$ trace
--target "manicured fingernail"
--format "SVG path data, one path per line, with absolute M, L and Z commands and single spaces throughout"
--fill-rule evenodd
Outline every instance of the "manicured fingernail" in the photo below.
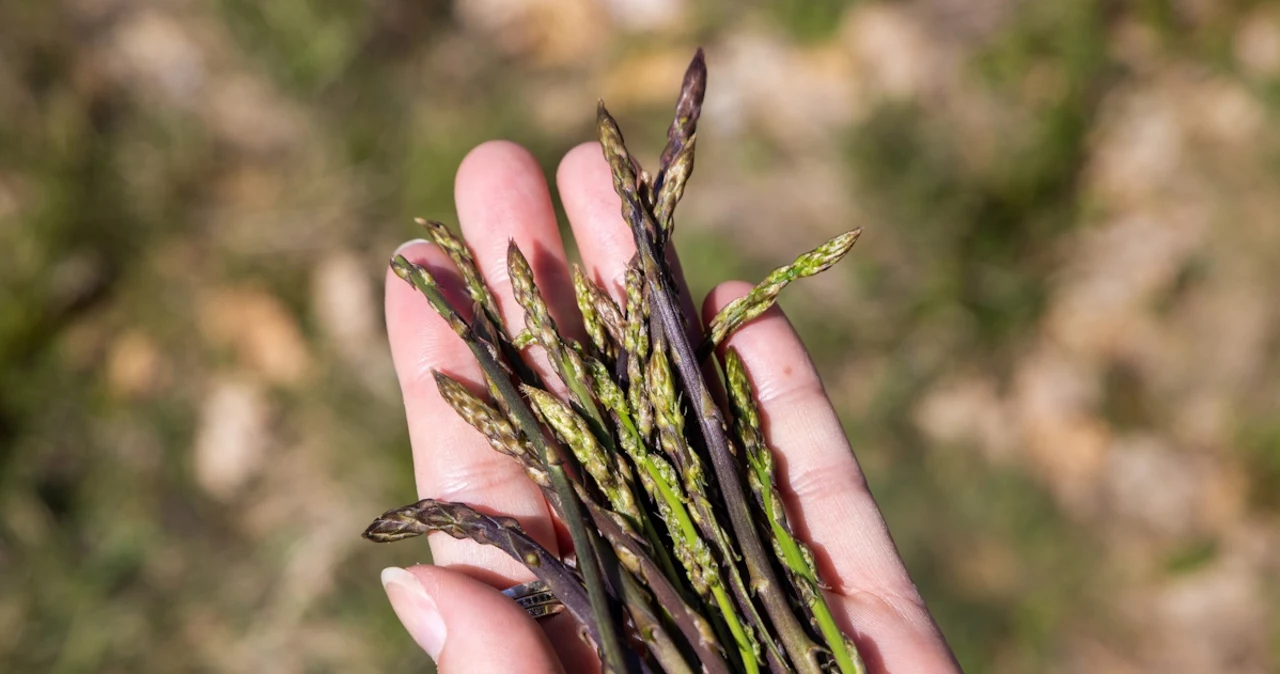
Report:
M 381 572 L 381 579 L 393 609 L 411 636 L 432 659 L 438 659 L 446 638 L 446 628 L 435 601 L 428 595 L 416 577 L 406 570 L 398 567 L 388 567 Z
M 393 258 L 397 255 L 401 254 L 406 250 L 411 247 L 418 244 L 430 244 L 431 242 L 422 238 L 417 238 L 405 242 L 399 245 L 393 252 L 391 256 Z

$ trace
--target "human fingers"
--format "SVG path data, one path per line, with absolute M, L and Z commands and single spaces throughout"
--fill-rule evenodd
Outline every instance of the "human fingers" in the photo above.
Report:
M 513 241 L 523 254 L 561 335 L 580 341 L 585 337 L 561 238 L 546 181 L 535 158 L 526 149 L 507 141 L 490 141 L 472 150 L 459 166 L 455 186 L 455 200 L 461 231 L 476 260 L 477 266 L 494 295 L 502 317 L 513 334 L 525 325 L 523 309 L 516 302 L 508 269 L 508 249 Z M 543 623 L 562 661 L 574 671 L 589 671 L 599 666 L 594 654 L 577 636 L 577 626 L 571 616 L 563 613 Z M 563 392 L 562 382 L 552 372 L 543 349 L 535 347 L 527 351 L 530 363 L 552 391 Z M 568 535 L 558 521 L 553 520 L 562 553 L 569 547 Z M 530 488 L 534 487 L 522 474 L 518 481 Z M 505 485 L 493 484 L 494 488 L 506 489 Z
M 495 589 L 459 572 L 432 566 L 416 566 L 409 569 L 390 567 L 382 572 L 382 582 L 395 612 L 411 636 L 436 663 L 439 674 L 473 674 L 520 672 L 555 674 L 563 670 L 545 634 L 519 605 Z
M 909 577 L 809 355 L 782 311 L 775 306 L 728 337 L 719 350 L 721 358 L 728 347 L 738 351 L 760 404 L 766 442 L 775 453 L 779 489 L 796 534 L 811 545 L 824 579 L 832 585 L 833 610 L 843 614 L 845 628 L 852 631 L 872 671 L 956 671 L 951 653 Z M 704 302 L 703 321 L 708 323 L 723 306 L 750 291 L 752 285 L 738 281 L 720 284 Z

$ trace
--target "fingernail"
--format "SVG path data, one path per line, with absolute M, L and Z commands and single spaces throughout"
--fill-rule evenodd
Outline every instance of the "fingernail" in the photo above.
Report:
M 428 240 L 421 238 L 417 238 L 405 242 L 399 245 L 393 252 L 391 256 L 392 258 L 403 253 L 404 251 L 413 246 L 419 244 L 431 244 Z
M 411 636 L 433 660 L 438 659 L 446 638 L 446 628 L 435 601 L 428 595 L 416 577 L 406 570 L 398 567 L 388 567 L 381 572 L 381 580 L 393 609 Z

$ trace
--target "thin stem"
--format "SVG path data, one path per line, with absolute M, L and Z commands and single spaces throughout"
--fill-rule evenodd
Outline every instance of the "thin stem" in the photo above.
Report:
M 865 666 L 855 646 L 847 640 L 836 624 L 825 599 L 812 554 L 792 533 L 775 479 L 773 456 L 763 437 L 758 406 L 751 395 L 750 385 L 743 361 L 735 349 L 727 349 L 724 358 L 728 397 L 734 420 L 734 427 L 745 451 L 750 469 L 749 483 L 768 522 L 776 556 L 785 568 L 800 599 L 809 611 L 842 674 L 865 674 Z
M 613 546 L 622 560 L 631 560 L 630 568 L 655 594 L 659 604 L 671 617 L 699 658 L 708 674 L 726 674 L 729 670 L 722 656 L 723 650 L 704 618 L 691 608 L 683 599 L 673 584 L 635 542 L 594 502 L 586 500 L 587 509 L 598 529 Z
M 685 659 L 679 648 L 666 631 L 658 617 L 649 606 L 649 598 L 632 573 L 624 569 L 621 574 L 620 593 L 640 637 L 666 674 L 695 674 L 692 668 Z

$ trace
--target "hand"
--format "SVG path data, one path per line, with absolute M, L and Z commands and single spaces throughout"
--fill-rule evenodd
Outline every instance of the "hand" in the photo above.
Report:
M 833 586 L 827 598 L 845 633 L 853 636 L 871 672 L 953 672 L 959 669 L 902 563 L 811 360 L 783 313 L 775 307 L 726 340 L 741 354 L 760 400 L 768 443 L 778 454 L 779 486 L 796 533 L 812 546 L 822 577 Z M 394 610 L 418 644 L 437 662 L 440 673 L 598 671 L 598 659 L 578 637 L 574 620 L 564 613 L 539 625 L 498 590 L 533 579 L 527 570 L 500 551 L 436 533 L 429 538 L 435 565 L 383 571 L 383 581 Z M 458 501 L 518 519 L 525 531 L 554 554 L 564 552 L 568 542 L 538 488 L 526 478 L 516 461 L 497 453 L 440 398 L 431 371 L 437 369 L 478 386 L 482 375 L 469 350 L 410 286 L 388 272 L 386 306 L 390 344 L 405 401 L 419 497 Z M 585 342 L 550 196 L 536 161 L 521 147 L 493 141 L 473 150 L 458 169 L 455 196 L 460 226 L 510 326 L 523 326 L 523 314 L 513 299 L 505 267 L 508 239 L 514 239 L 528 258 L 559 327 L 568 335 Z M 556 181 L 587 273 L 620 300 L 624 268 L 636 249 L 623 219 L 600 146 L 591 142 L 573 149 L 560 164 Z M 425 241 L 404 244 L 398 252 L 432 270 L 442 280 L 456 275 L 446 254 Z M 737 281 L 720 284 L 703 302 L 704 320 L 752 286 Z M 470 305 L 455 287 L 456 306 Z

